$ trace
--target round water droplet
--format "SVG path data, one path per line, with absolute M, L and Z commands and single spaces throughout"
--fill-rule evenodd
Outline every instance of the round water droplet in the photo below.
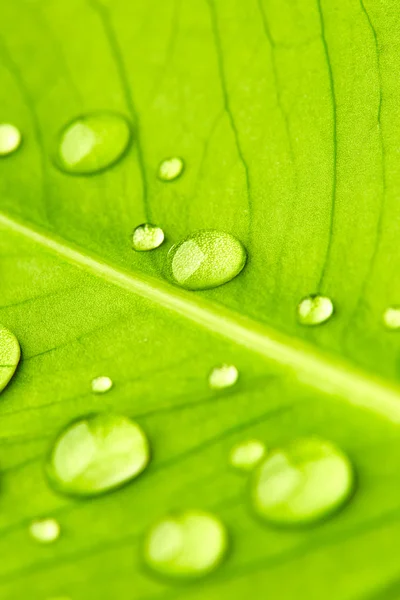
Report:
M 60 435 L 56 441 L 47 462 L 46 469 L 49 480 L 58 490 L 67 494 L 79 496 L 92 496 L 112 489 L 138 476 L 147 466 L 150 456 L 148 440 L 139 425 L 129 419 L 122 416 L 107 414 L 91 415 L 68 426 Z
M 221 389 L 233 386 L 237 382 L 239 375 L 237 368 L 233 365 L 227 365 L 225 364 L 214 368 L 211 372 L 209 376 L 209 384 L 211 388 L 216 389 Z
M 234 446 L 231 451 L 230 456 L 230 464 L 235 468 L 245 471 L 250 471 L 255 467 L 266 454 L 266 447 L 260 440 L 247 440 Z
M 171 181 L 177 178 L 182 174 L 184 166 L 183 160 L 179 157 L 172 157 L 164 160 L 160 163 L 158 174 L 160 179 L 164 181 Z
M 17 339 L 9 330 L 0 326 L 0 392 L 6 387 L 13 375 L 16 369 L 20 359 L 20 347 Z
M 20 131 L 13 125 L 4 123 L 0 125 L 0 156 L 6 156 L 14 152 L 18 149 L 20 145 L 22 140 Z
M 60 534 L 60 528 L 59 524 L 55 519 L 51 518 L 44 519 L 40 519 L 32 521 L 29 527 L 29 530 L 32 537 L 39 542 L 44 543 L 49 543 L 53 542 L 57 540 Z
M 93 379 L 91 384 L 92 390 L 95 393 L 100 393 L 98 394 L 104 393 L 108 391 L 112 388 L 113 384 L 113 382 L 110 377 L 106 376 L 100 376 Z
M 385 310 L 383 317 L 384 325 L 389 329 L 394 330 L 400 329 L 400 307 L 390 307 Z
M 135 251 L 147 251 L 155 249 L 159 247 L 163 243 L 164 239 L 164 232 L 160 227 L 147 223 L 138 226 L 135 229 L 132 236 L 132 246 Z
M 56 158 L 56 164 L 62 170 L 72 174 L 82 175 L 95 173 L 105 169 L 116 163 L 128 148 L 131 138 L 131 129 L 127 120 L 121 115 L 109 112 L 95 113 L 79 117 L 67 125 L 60 133 Z
M 324 323 L 332 316 L 334 309 L 333 304 L 330 298 L 320 295 L 311 295 L 306 297 L 299 303 L 297 311 L 298 313 L 298 321 L 304 325 L 316 325 Z
M 245 265 L 247 257 L 246 250 L 239 240 L 232 235 L 224 232 L 213 230 L 201 230 L 192 234 L 171 248 L 167 256 L 166 274 L 173 282 L 187 289 L 198 290 L 217 287 L 231 280 L 240 273 Z
M 251 498 L 254 509 L 266 521 L 279 525 L 298 525 L 316 522 L 324 518 L 344 504 L 354 489 L 354 475 L 352 466 L 347 456 L 331 443 L 317 438 L 297 440 L 285 448 L 272 451 L 256 470 L 251 485 Z
M 160 574 L 175 578 L 189 578 L 202 576 L 214 570 L 221 562 L 226 552 L 228 544 L 228 539 L 225 527 L 219 519 L 213 515 L 205 512 L 194 510 L 188 510 L 177 515 L 171 515 L 158 522 L 151 528 L 146 537 L 144 547 L 144 557 L 147 565 Z

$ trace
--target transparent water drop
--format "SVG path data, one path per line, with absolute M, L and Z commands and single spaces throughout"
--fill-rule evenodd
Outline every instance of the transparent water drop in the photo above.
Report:
M 132 238 L 132 246 L 135 251 L 149 251 L 157 248 L 163 243 L 164 239 L 164 234 L 163 230 L 159 227 L 155 225 L 149 223 L 145 223 L 136 227 L 133 233 Z
M 312 523 L 323 519 L 341 507 L 353 492 L 354 486 L 354 474 L 352 465 L 346 455 L 330 442 L 314 438 L 296 440 L 287 447 L 270 452 L 255 472 L 251 484 L 251 498 L 253 507 L 260 517 L 273 524 L 290 526 Z
M 182 174 L 184 167 L 184 163 L 182 158 L 178 157 L 172 157 L 162 161 L 159 167 L 158 175 L 161 180 L 166 181 L 172 181 L 178 178 Z
M 266 447 L 264 443 L 259 440 L 251 439 L 239 443 L 232 448 L 229 459 L 230 463 L 234 468 L 245 471 L 251 471 L 259 463 L 266 453 Z
M 297 309 L 299 323 L 306 325 L 318 325 L 324 323 L 332 316 L 334 309 L 332 301 L 330 298 L 320 295 L 310 295 L 301 300 Z
M 156 523 L 149 531 L 146 537 L 144 547 L 144 558 L 148 566 L 158 573 L 173 578 L 191 578 L 205 575 L 214 570 L 221 562 L 225 555 L 228 545 L 228 537 L 225 527 L 217 517 L 209 513 L 196 510 L 188 510 L 176 515 L 170 515 Z
M 22 141 L 22 137 L 20 132 L 13 124 L 2 123 L 0 126 L 0 156 L 6 156 L 16 151 L 19 147 Z
M 385 325 L 388 329 L 395 330 L 400 329 L 400 307 L 390 307 L 385 310 L 383 316 L 383 321 Z
M 20 347 L 17 339 L 13 333 L 0 325 L 0 392 L 6 387 L 16 370 L 20 359 Z
M 91 383 L 92 392 L 100 394 L 108 391 L 112 388 L 113 384 L 113 382 L 111 378 L 107 376 L 100 376 L 95 378 L 94 378 Z
M 215 230 L 200 230 L 192 234 L 171 248 L 167 256 L 166 269 L 166 275 L 175 283 L 187 289 L 194 290 L 213 288 L 223 284 L 231 280 L 240 273 L 245 265 L 247 257 L 246 250 L 240 241 L 231 234 Z
M 211 372 L 209 376 L 209 386 L 214 389 L 221 389 L 233 386 L 237 382 L 239 375 L 237 368 L 233 365 L 225 364 L 214 368 Z
M 102 413 L 86 417 L 69 425 L 59 436 L 52 449 L 46 465 L 46 472 L 50 481 L 56 489 L 66 494 L 78 496 L 92 496 L 115 488 L 139 475 L 146 467 L 150 458 L 149 444 L 146 436 L 138 424 L 123 416 Z
M 78 117 L 66 125 L 59 135 L 58 146 L 56 157 L 56 164 L 62 170 L 72 174 L 83 175 L 99 172 L 113 165 L 120 159 L 127 149 L 131 140 L 131 128 L 125 117 L 116 113 L 106 112 L 100 112 Z
M 60 532 L 60 525 L 55 519 L 51 518 L 46 518 L 44 519 L 39 519 L 32 521 L 29 527 L 29 531 L 32 537 L 37 541 L 41 543 L 50 543 L 55 541 L 59 538 Z

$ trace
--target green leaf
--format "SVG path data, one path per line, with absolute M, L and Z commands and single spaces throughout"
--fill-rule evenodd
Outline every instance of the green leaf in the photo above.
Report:
M 20 150 L 0 160 L 0 324 L 16 334 L 22 349 L 21 363 L 0 399 L 0 595 L 3 600 L 42 600 L 67 595 L 71 600 L 154 599 L 210 600 L 256 598 L 350 600 L 361 598 L 396 598 L 399 592 L 398 575 L 400 427 L 399 336 L 383 327 L 382 316 L 388 306 L 400 304 L 398 217 L 400 109 L 398 4 L 393 0 L 195 0 L 107 1 L 20 0 L 1 3 L 0 81 L 1 120 L 18 126 L 24 138 Z M 250 509 L 248 479 L 229 468 L 230 449 L 244 439 L 261 439 L 270 449 L 311 434 L 332 441 L 350 457 L 357 475 L 357 487 L 348 507 L 316 527 L 280 530 L 262 523 Z M 71 421 L 90 413 L 110 410 L 135 419 L 149 437 L 153 461 L 140 478 L 118 490 L 91 500 L 74 500 L 53 492 L 44 475 L 45 459 L 55 438 Z M 142 548 L 145 531 L 169 512 L 182 509 L 211 510 L 225 523 L 230 537 L 230 552 L 223 564 L 205 580 L 182 585 L 156 578 L 143 568 Z M 225 286 L 195 293 L 170 285 L 161 275 L 168 248 L 198 229 L 220 229 L 238 237 L 250 255 L 244 271 Z M 57 170 L 52 160 L 59 131 L 76 117 L 97 111 L 122 114 L 133 124 L 132 147 L 109 171 L 79 178 Z M 317 292 L 332 299 L 336 312 L 325 324 L 311 328 L 298 324 L 295 310 L 301 298 Z M 134 253 L 129 238 L 134 227 L 149 220 L 164 229 L 167 241 L 156 251 Z M 33 518 L 57 517 L 62 532 L 55 544 L 41 545 L 31 538 L 28 528 Z M 213 367 L 226 363 L 239 368 L 239 383 L 226 390 L 209 389 L 208 376 Z M 157 177 L 160 161 L 175 156 L 185 159 L 182 177 L 167 183 Z M 115 382 L 108 394 L 92 394 L 91 380 L 104 374 Z

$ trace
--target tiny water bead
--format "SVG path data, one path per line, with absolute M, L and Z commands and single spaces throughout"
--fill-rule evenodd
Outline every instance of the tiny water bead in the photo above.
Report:
M 170 515 L 159 521 L 149 531 L 144 542 L 144 558 L 147 565 L 160 574 L 174 578 L 195 578 L 207 574 L 215 569 L 220 564 L 226 553 L 228 545 L 228 536 L 224 525 L 217 517 L 209 513 L 196 510 L 188 510 L 176 515 Z
M 237 368 L 233 365 L 225 364 L 214 368 L 211 372 L 209 376 L 209 386 L 213 389 L 221 389 L 233 386 L 237 382 L 239 375 Z
M 266 453 L 266 446 L 260 441 L 255 439 L 251 439 L 242 442 L 234 446 L 231 451 L 229 459 L 230 463 L 234 468 L 245 471 L 251 471 L 259 463 Z
M 60 525 L 55 519 L 51 518 L 47 518 L 45 519 L 39 519 L 32 521 L 29 527 L 29 531 L 32 537 L 37 541 L 43 543 L 50 543 L 55 541 L 59 538 L 60 532 Z
M 352 465 L 346 455 L 330 442 L 314 438 L 296 440 L 285 448 L 272 451 L 256 470 L 251 483 L 251 498 L 253 507 L 259 516 L 273 524 L 286 526 L 308 524 L 321 520 L 342 506 L 354 490 L 354 474 Z
M 164 160 L 160 163 L 158 173 L 159 178 L 164 181 L 172 181 L 178 178 L 182 174 L 184 167 L 184 163 L 181 157 L 173 157 Z
M 383 317 L 383 321 L 386 327 L 391 330 L 396 330 L 400 329 L 400 307 L 390 307 L 385 310 Z
M 99 394 L 104 393 L 108 391 L 112 388 L 113 384 L 113 382 L 110 377 L 106 376 L 101 376 L 94 378 L 91 383 L 92 392 Z
M 20 359 L 20 348 L 18 340 L 12 332 L 0 325 L 0 392 L 6 387 L 16 370 Z
M 68 495 L 83 496 L 93 496 L 112 489 L 138 476 L 146 467 L 150 459 L 150 453 L 148 441 L 146 436 L 138 424 L 123 416 L 102 413 L 89 416 L 71 424 L 60 435 L 56 441 L 48 459 L 46 467 L 47 476 L 56 489 Z
M 331 299 L 321 295 L 310 295 L 300 301 L 297 311 L 298 315 L 298 321 L 303 325 L 319 325 L 329 320 L 333 313 L 334 307 Z
M 245 265 L 247 257 L 246 250 L 240 241 L 231 234 L 215 230 L 199 230 L 172 247 L 167 255 L 166 274 L 173 282 L 187 289 L 198 290 L 213 288 L 221 285 L 231 280 L 239 274 Z
M 6 156 L 16 151 L 19 147 L 22 139 L 20 131 L 12 124 L 2 123 L 0 126 L 0 156 Z
M 145 223 L 136 227 L 133 233 L 132 238 L 132 246 L 134 250 L 139 252 L 144 251 L 149 251 L 157 248 L 163 243 L 164 239 L 164 231 L 160 227 L 153 225 L 149 223 Z
M 66 126 L 60 133 L 56 158 L 56 164 L 62 170 L 72 174 L 83 175 L 98 172 L 107 168 L 116 163 L 128 148 L 131 138 L 131 129 L 127 120 L 121 115 L 109 112 L 84 115 L 77 118 Z

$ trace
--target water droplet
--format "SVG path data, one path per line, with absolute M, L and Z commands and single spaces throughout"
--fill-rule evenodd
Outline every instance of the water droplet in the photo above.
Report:
M 51 518 L 47 518 L 45 519 L 40 519 L 32 521 L 29 527 L 30 535 L 36 540 L 42 543 L 49 543 L 53 542 L 59 538 L 60 532 L 60 528 L 59 524 L 55 519 Z
M 297 440 L 285 448 L 272 451 L 256 470 L 251 485 L 251 496 L 254 509 L 266 521 L 279 525 L 299 525 L 315 522 L 324 518 L 344 504 L 354 489 L 354 475 L 352 466 L 348 458 L 339 449 L 329 442 L 315 438 Z
M 135 251 L 147 251 L 152 250 L 159 247 L 163 243 L 164 239 L 164 234 L 163 230 L 159 227 L 148 223 L 144 223 L 136 227 L 133 233 L 132 240 L 132 246 Z
M 229 281 L 239 274 L 245 265 L 247 256 L 245 249 L 239 240 L 230 234 L 214 230 L 201 230 L 192 234 L 171 248 L 167 256 L 166 272 L 168 277 L 175 283 L 187 289 L 194 290 L 213 288 L 223 284 Z
M 121 115 L 109 112 L 95 113 L 79 117 L 67 124 L 60 134 L 56 163 L 60 169 L 69 173 L 83 175 L 98 172 L 107 168 L 116 163 L 128 148 L 131 138 L 131 129 L 127 120 Z
M 209 378 L 209 384 L 211 388 L 216 389 L 221 389 L 232 386 L 237 382 L 239 375 L 237 368 L 233 365 L 227 365 L 225 364 L 214 368 L 211 372 Z
M 174 180 L 180 176 L 183 172 L 184 164 L 183 160 L 179 157 L 174 157 L 163 160 L 160 164 L 158 174 L 160 179 L 164 181 L 170 181 Z
M 400 307 L 390 307 L 385 310 L 383 316 L 383 320 L 385 325 L 388 329 L 395 330 L 400 329 Z
M 113 382 L 110 377 L 106 376 L 100 376 L 93 379 L 91 384 L 92 390 L 95 393 L 100 393 L 98 394 L 104 393 L 108 391 L 112 388 L 113 384 Z
M 214 570 L 220 563 L 225 555 L 228 544 L 228 539 L 225 527 L 219 519 L 213 515 L 205 512 L 194 510 L 188 510 L 176 515 L 169 516 L 159 521 L 151 528 L 146 537 L 144 547 L 144 557 L 147 564 L 158 573 L 175 578 L 189 578 L 204 575 Z
M 298 306 L 298 321 L 304 325 L 316 325 L 324 323 L 332 316 L 334 309 L 333 304 L 330 298 L 320 295 L 311 295 L 301 300 Z
M 20 145 L 22 140 L 20 131 L 13 125 L 4 123 L 0 125 L 0 156 L 6 156 L 14 152 L 18 149 Z
M 12 332 L 7 329 L 0 326 L 0 392 L 6 387 L 13 375 L 16 369 L 20 359 L 20 347 L 17 339 Z
M 252 440 L 247 440 L 236 445 L 232 448 L 230 455 L 230 464 L 235 468 L 245 471 L 250 471 L 255 467 L 266 454 L 266 447 L 260 440 L 250 439 Z
M 88 417 L 70 424 L 60 435 L 56 441 L 49 457 L 46 467 L 48 478 L 58 490 L 67 494 L 79 496 L 92 496 L 114 488 L 138 476 L 145 468 L 149 462 L 150 454 L 148 441 L 142 429 L 134 422 L 122 416 L 103 413 Z

